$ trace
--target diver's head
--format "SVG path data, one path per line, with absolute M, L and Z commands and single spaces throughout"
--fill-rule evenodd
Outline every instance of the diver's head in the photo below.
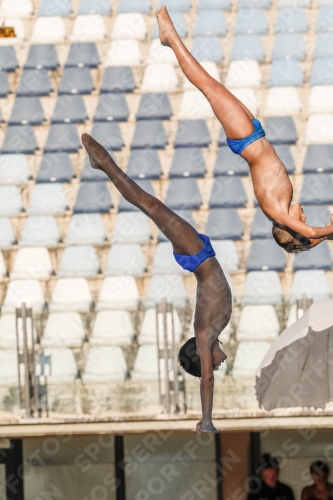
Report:
M 180 348 L 178 356 L 178 360 L 180 364 L 185 371 L 191 375 L 195 377 L 201 377 L 201 366 L 200 357 L 197 352 L 196 342 L 196 338 L 192 337 Z M 223 350 L 222 350 L 220 341 L 216 340 L 212 344 L 211 348 L 213 365 L 213 370 L 217 371 L 222 363 L 224 362 L 227 357 Z
M 272 234 L 277 244 L 281 247 L 288 253 L 293 254 L 297 254 L 303 251 L 309 250 L 311 247 L 311 243 L 310 239 L 292 230 L 274 222 L 272 230 Z M 299 203 L 295 203 L 289 207 L 289 215 L 302 222 L 306 224 L 306 217 L 304 213 L 303 208 Z

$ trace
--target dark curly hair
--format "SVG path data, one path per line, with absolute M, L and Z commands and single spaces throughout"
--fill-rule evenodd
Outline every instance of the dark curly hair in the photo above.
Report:
M 327 476 L 330 474 L 330 470 L 329 467 L 326 462 L 320 459 L 318 459 L 311 463 L 310 468 L 310 473 L 315 473 L 322 476 Z
M 280 226 L 274 224 L 272 230 L 272 234 L 274 239 L 278 245 L 284 249 L 287 253 L 292 254 L 297 254 L 301 252 L 311 250 L 311 242 L 309 238 L 305 237 L 299 233 L 293 231 L 289 229 L 287 230 Z
M 197 354 L 196 339 L 195 337 L 191 337 L 179 350 L 178 359 L 179 363 L 186 372 L 195 377 L 201 377 L 201 364 L 199 355 Z

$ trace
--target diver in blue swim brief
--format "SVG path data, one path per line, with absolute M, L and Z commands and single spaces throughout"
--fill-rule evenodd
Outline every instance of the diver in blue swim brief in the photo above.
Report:
M 219 82 L 209 75 L 188 50 L 180 38 L 169 16 L 167 9 L 163 5 L 157 14 L 160 32 L 160 38 L 162 45 L 168 46 L 174 51 L 183 72 L 190 82 L 198 88 L 208 99 L 217 118 L 225 130 L 228 144 L 234 153 L 242 156 L 247 162 L 249 166 L 255 195 L 263 212 L 272 222 L 272 233 L 276 242 L 289 253 L 298 253 L 302 251 L 311 249 L 325 239 L 332 239 L 333 231 L 333 215 L 325 227 L 314 227 L 306 224 L 306 217 L 300 204 L 296 203 L 292 204 L 293 188 L 285 166 L 266 137 L 260 122 L 254 117 L 249 109 Z
M 172 244 L 175 260 L 185 269 L 194 273 L 197 283 L 197 288 L 194 325 L 195 336 L 187 341 L 181 348 L 179 352 L 179 361 L 181 365 L 189 374 L 201 378 L 200 389 L 202 408 L 202 419 L 197 424 L 196 428 L 197 432 L 217 432 L 212 421 L 212 413 L 214 382 L 214 370 L 218 370 L 227 357 L 221 348 L 218 338 L 230 319 L 232 307 L 232 302 L 230 288 L 213 249 L 212 245 L 208 236 L 200 234 L 188 223 L 172 211 L 156 198 L 143 190 L 119 168 L 106 150 L 88 134 L 84 134 L 81 139 L 89 155 L 91 166 L 104 171 L 124 198 L 137 207 L 155 223 Z

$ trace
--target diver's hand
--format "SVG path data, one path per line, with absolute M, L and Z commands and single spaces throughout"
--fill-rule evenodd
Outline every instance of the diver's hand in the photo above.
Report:
M 327 238 L 329 240 L 333 240 L 333 214 L 331 214 L 330 219 L 330 223 L 326 224 L 326 227 L 332 226 L 332 234 L 328 235 Z

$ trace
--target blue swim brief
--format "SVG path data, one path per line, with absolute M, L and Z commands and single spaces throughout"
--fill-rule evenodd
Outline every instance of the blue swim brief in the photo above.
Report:
M 264 130 L 259 120 L 253 118 L 252 121 L 254 125 L 254 130 L 251 135 L 245 138 L 241 139 L 232 140 L 227 138 L 227 142 L 231 150 L 236 154 L 241 154 L 246 147 L 257 140 L 265 135 Z
M 198 254 L 190 256 L 183 255 L 173 252 L 175 259 L 180 266 L 184 269 L 192 272 L 203 262 L 208 258 L 213 257 L 216 255 L 214 250 L 211 244 L 209 237 L 203 234 L 198 234 L 204 243 L 204 247 L 202 249 Z

